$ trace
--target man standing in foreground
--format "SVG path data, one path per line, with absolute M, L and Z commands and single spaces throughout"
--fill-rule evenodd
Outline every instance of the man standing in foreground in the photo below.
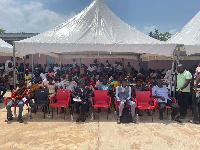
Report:
M 192 80 L 192 76 L 190 72 L 186 70 L 182 64 L 179 64 L 177 69 L 178 73 L 177 78 L 177 85 L 176 89 L 177 93 L 178 103 L 180 107 L 180 116 L 178 116 L 178 119 L 185 119 L 187 112 L 189 100 L 190 92 L 190 81 Z

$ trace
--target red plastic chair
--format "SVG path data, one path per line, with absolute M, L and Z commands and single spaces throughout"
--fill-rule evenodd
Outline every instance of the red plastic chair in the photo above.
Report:
M 152 95 L 152 91 L 153 87 L 151 87 L 153 86 L 149 87 L 150 95 L 151 98 L 153 98 Z
M 64 119 L 65 119 L 66 113 L 66 108 L 69 106 L 70 102 L 70 92 L 72 91 L 68 90 L 57 90 L 57 92 L 56 96 L 51 97 L 50 100 L 50 104 L 52 108 L 52 119 L 53 117 L 53 107 L 58 107 L 56 108 L 60 107 L 64 107 L 64 111 L 65 111 L 64 115 Z M 58 100 L 54 103 L 53 104 L 53 100 Z M 71 110 L 70 113 L 71 115 Z
M 157 104 L 156 99 L 150 97 L 151 95 L 150 91 L 136 91 L 136 98 L 135 98 L 137 109 L 150 109 L 152 113 L 152 123 L 153 121 L 153 110 L 155 109 L 156 105 Z M 152 105 L 150 105 L 150 101 L 153 101 L 154 104 Z
M 12 100 L 12 97 L 6 97 L 5 99 L 5 103 L 4 101 L 5 105 L 7 105 L 8 101 L 8 100 Z M 19 106 L 15 104 L 16 105 L 11 106 L 14 107 L 14 114 L 16 117 L 16 108 Z M 28 101 L 27 99 L 24 103 L 23 101 L 23 106 L 25 103 L 28 107 Z
M 118 109 L 119 108 L 119 104 L 115 96 L 115 105 Z M 124 105 L 124 107 L 132 108 L 131 107 L 130 105 Z M 131 100 L 134 101 L 134 99 L 135 98 L 131 97 Z
M 111 98 L 112 97 L 108 96 L 108 91 L 106 90 L 94 90 L 94 97 L 91 98 L 91 104 L 93 108 L 94 120 L 95 118 L 95 108 L 103 108 L 103 107 L 108 109 L 107 114 L 107 120 L 108 118 L 108 114 L 111 102 Z

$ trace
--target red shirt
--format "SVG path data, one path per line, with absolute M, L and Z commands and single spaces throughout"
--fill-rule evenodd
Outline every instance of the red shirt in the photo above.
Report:
M 29 91 L 27 87 L 21 87 L 27 89 L 21 94 L 19 95 L 15 92 L 19 89 L 22 89 L 18 87 L 14 89 L 13 88 L 11 95 L 12 98 L 19 99 L 20 100 L 26 96 L 29 95 Z
M 32 68 L 26 68 L 24 69 L 29 71 L 27 72 L 32 72 Z
M 72 73 L 77 73 L 78 72 L 78 68 L 73 68 L 72 71 Z
M 95 82 L 92 80 L 90 80 L 90 85 L 95 86 Z
M 52 73 L 48 72 L 48 73 L 51 78 L 54 74 L 54 72 L 50 72 Z

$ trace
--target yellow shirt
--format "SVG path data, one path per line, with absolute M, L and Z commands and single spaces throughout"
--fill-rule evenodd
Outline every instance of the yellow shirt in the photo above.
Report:
M 115 89 L 119 84 L 119 82 L 118 81 L 114 81 L 110 83 L 111 87 L 113 84 Z
M 25 81 L 27 85 L 27 88 L 30 82 L 31 76 L 31 74 L 26 75 L 25 73 Z

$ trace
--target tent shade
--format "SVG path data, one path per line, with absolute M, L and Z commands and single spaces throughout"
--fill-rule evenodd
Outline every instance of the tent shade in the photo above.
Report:
M 178 44 L 184 44 L 185 52 L 186 50 L 187 55 L 195 54 L 196 53 L 200 53 L 200 12 L 198 12 L 183 28 L 168 40 L 167 43 Z
M 0 55 L 3 56 L 12 56 L 13 54 L 13 46 L 4 41 L 5 40 L 0 39 Z
M 171 56 L 176 44 L 167 44 L 161 41 L 152 38 L 140 32 L 133 27 L 130 26 L 117 17 L 107 6 L 103 0 L 94 0 L 90 5 L 81 12 L 72 18 L 54 28 L 42 33 L 28 39 L 16 42 L 15 47 L 17 52 L 22 55 L 40 53 L 55 53 L 60 54 L 70 52 L 80 54 L 84 52 L 90 53 L 91 52 L 98 54 L 100 52 L 118 52 L 145 53 L 162 55 Z

